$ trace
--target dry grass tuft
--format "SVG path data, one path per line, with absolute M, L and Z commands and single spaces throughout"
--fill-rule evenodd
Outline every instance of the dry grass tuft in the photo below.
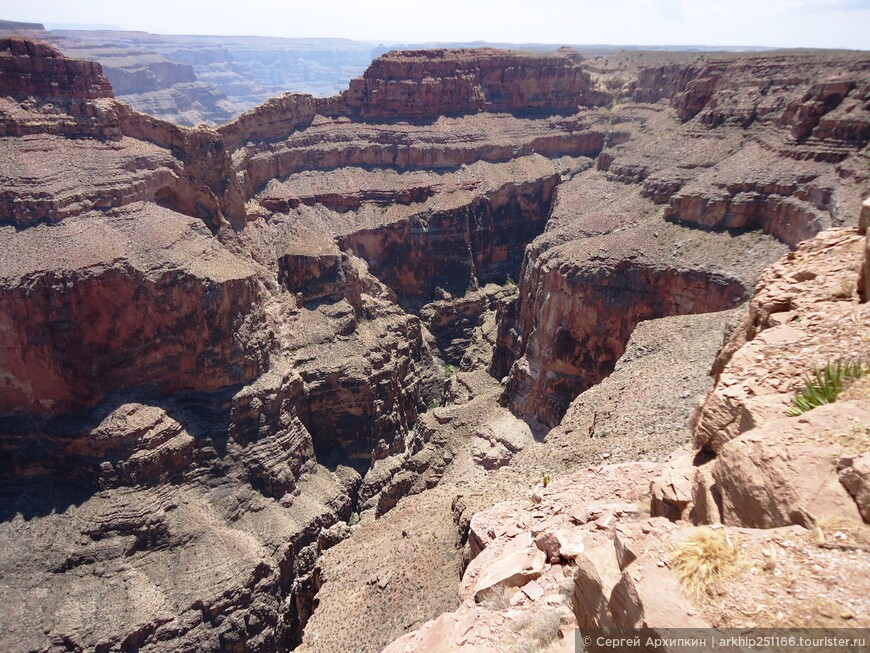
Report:
M 853 400 L 870 400 L 870 375 L 865 375 L 860 378 L 853 381 L 847 385 L 839 395 L 838 400 L 844 401 Z
M 651 494 L 644 494 L 637 500 L 636 504 L 638 511 L 640 515 L 651 515 Z
M 520 636 L 511 649 L 512 653 L 537 653 L 546 648 L 558 638 L 561 624 L 561 614 L 559 608 L 545 608 L 545 609 L 527 613 L 518 619 L 514 625 Z
M 671 563 L 671 567 L 678 575 L 688 594 L 696 598 L 702 597 L 715 582 L 725 578 L 735 570 L 739 559 L 739 545 L 733 535 L 729 535 L 724 528 L 719 530 L 703 526 L 694 530 L 681 544 Z
M 480 592 L 477 598 L 477 602 L 488 610 L 499 612 L 504 611 L 510 608 L 510 592 L 505 585 L 500 583 Z
M 818 544 L 833 544 L 856 545 L 860 547 L 870 547 L 870 525 L 854 520 L 839 516 L 828 516 L 820 519 L 815 523 L 821 534 Z

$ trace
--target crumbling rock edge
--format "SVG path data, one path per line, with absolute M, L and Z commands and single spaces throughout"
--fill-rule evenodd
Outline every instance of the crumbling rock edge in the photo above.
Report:
M 8 254 L 0 266 L 0 330 L 3 394 L 0 447 L 12 463 L 1 473 L 8 508 L 0 529 L 8 570 L 22 582 L 4 586 L 4 604 L 24 606 L 4 635 L 12 647 L 281 650 L 297 645 L 328 577 L 317 558 L 353 535 L 352 512 L 387 515 L 405 495 L 425 492 L 466 468 L 471 474 L 497 472 L 534 447 L 537 433 L 498 403 L 501 376 L 509 371 L 504 401 L 523 417 L 553 426 L 576 394 L 608 373 L 638 320 L 732 306 L 748 293 L 764 264 L 801 239 L 843 219 L 864 190 L 860 150 L 866 143 L 866 84 L 849 53 L 826 63 L 807 58 L 802 73 L 816 81 L 837 72 L 857 79 L 838 87 L 794 80 L 788 61 L 775 55 L 688 63 L 584 62 L 569 53 L 544 58 L 496 52 L 447 51 L 387 54 L 342 96 L 324 101 L 284 96 L 217 130 L 180 128 L 131 110 L 114 99 L 98 65 L 68 60 L 49 47 L 11 38 L 0 42 L 3 89 L 4 192 L 0 198 L 0 237 Z M 603 297 L 652 288 L 621 325 L 590 380 L 578 378 L 586 334 L 564 302 L 544 300 L 559 284 L 580 286 L 600 272 Z M 578 542 L 557 532 L 542 549 L 521 535 L 502 579 L 487 571 L 485 583 L 516 585 L 527 579 L 510 566 L 527 555 L 539 591 L 549 588 L 541 550 L 576 551 Z M 866 466 L 860 456 L 841 463 L 842 488 L 861 501 Z M 804 161 L 796 183 L 784 166 L 746 167 L 742 129 L 765 162 Z M 546 408 L 538 415 L 518 404 L 524 360 Z M 724 472 L 697 476 L 699 514 L 714 515 L 713 478 L 726 485 Z M 777 103 L 731 92 L 733 83 L 754 88 L 771 77 Z M 650 127 L 674 135 L 667 151 L 640 136 Z M 474 431 L 470 442 L 444 439 L 444 431 L 463 424 Z M 727 253 L 721 267 L 700 265 L 707 246 Z M 465 315 L 459 331 L 444 328 L 444 316 Z M 797 182 L 811 189 L 792 203 L 787 198 Z M 854 292 L 866 292 L 866 269 Z M 441 352 L 462 370 L 444 367 Z M 486 538 L 468 525 L 473 543 Z M 553 394 L 551 370 L 563 387 Z

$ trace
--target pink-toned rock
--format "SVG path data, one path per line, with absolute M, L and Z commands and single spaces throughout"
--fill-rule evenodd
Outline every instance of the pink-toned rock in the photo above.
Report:
M 389 53 L 375 60 L 361 79 L 353 80 L 344 95 L 345 103 L 364 120 L 392 118 L 415 119 L 486 111 L 507 112 L 535 109 L 573 113 L 581 105 L 591 105 L 601 101 L 602 95 L 596 92 L 590 74 L 577 65 L 573 53 L 566 51 L 551 55 L 541 56 L 482 49 L 472 50 L 421 50 Z
M 867 358 L 870 354 L 870 344 L 865 337 L 870 320 L 870 307 L 859 299 L 857 284 L 865 258 L 866 242 L 855 230 L 829 230 L 800 245 L 797 250 L 765 271 L 758 284 L 746 314 L 718 355 L 714 368 L 716 380 L 695 417 L 694 434 L 696 446 L 718 452 L 727 442 L 740 434 L 785 414 L 795 393 L 803 389 L 803 377 L 814 369 L 843 358 Z
M 677 577 L 666 567 L 660 566 L 647 556 L 643 561 L 643 571 L 637 581 L 629 571 L 624 572 L 612 592 L 608 607 L 614 616 L 615 626 L 622 628 L 644 628 L 659 629 L 682 628 L 709 628 L 710 624 L 698 615 L 698 611 L 684 593 Z
M 573 597 L 575 613 L 580 628 L 607 628 L 615 625 L 609 606 L 613 590 L 619 581 L 621 572 L 613 541 L 606 540 L 594 547 L 590 547 L 574 560 L 576 565 Z
M 666 565 L 661 565 L 662 548 L 682 539 L 691 530 L 687 528 L 678 529 L 662 517 L 624 525 L 614 533 L 614 538 L 587 552 L 577 559 L 577 569 L 575 573 L 574 603 L 575 613 L 580 629 L 616 628 L 647 628 L 706 627 L 706 622 L 697 616 L 697 610 L 683 592 L 678 579 Z
M 513 539 L 494 556 L 488 557 L 478 576 L 474 589 L 474 596 L 478 597 L 489 588 L 498 585 L 503 585 L 507 587 L 519 587 L 531 580 L 536 579 L 542 572 L 547 559 L 545 553 L 536 547 L 529 532 Z
M 641 541 L 636 535 L 635 529 L 620 526 L 614 530 L 613 536 L 614 544 L 617 560 L 620 570 L 624 570 L 642 554 Z
M 695 456 L 694 452 L 684 450 L 671 457 L 663 466 L 662 473 L 650 483 L 651 503 L 651 515 L 665 517 L 674 521 L 681 519 L 688 519 L 694 506 L 693 489 L 693 481 L 696 469 L 693 463 Z
M 694 506 L 690 515 L 690 520 L 695 524 L 713 524 L 721 522 L 721 514 L 719 506 L 719 489 L 716 485 L 714 473 L 716 461 L 695 468 L 692 490 Z
M 464 644 L 468 639 L 474 637 L 479 626 L 479 615 L 474 611 L 459 610 L 451 613 L 444 613 L 436 619 L 425 624 L 418 630 L 408 634 L 396 640 L 384 649 L 382 653 L 447 653 L 451 651 L 460 650 L 464 653 L 498 653 L 499 649 L 496 645 Z
M 550 559 L 561 557 L 567 560 L 575 558 L 582 553 L 585 547 L 583 535 L 583 530 L 579 528 L 560 528 L 552 531 L 546 531 L 541 533 L 535 537 L 535 542 L 536 546 L 547 554 L 547 558 Z
M 105 76 L 99 63 L 69 59 L 53 46 L 39 41 L 13 36 L 0 39 L 0 94 L 21 98 L 31 96 L 48 99 L 59 98 L 95 99 L 112 97 L 112 88 Z
M 870 453 L 866 453 L 853 457 L 845 457 L 837 464 L 840 469 L 839 476 L 840 481 L 852 496 L 865 522 L 870 523 Z
M 768 422 L 727 443 L 720 452 L 714 474 L 723 502 L 723 520 L 725 524 L 762 528 L 769 528 L 794 524 L 810 525 L 816 519 L 835 516 L 854 520 L 862 518 L 855 502 L 840 482 L 836 471 L 836 460 L 843 450 L 842 440 L 856 424 L 870 424 L 870 406 L 865 402 L 849 401 L 825 405 L 809 411 L 798 417 L 785 417 Z
M 545 591 L 535 580 L 531 580 L 520 588 L 521 590 L 530 600 L 535 601 L 539 600 L 544 595 Z

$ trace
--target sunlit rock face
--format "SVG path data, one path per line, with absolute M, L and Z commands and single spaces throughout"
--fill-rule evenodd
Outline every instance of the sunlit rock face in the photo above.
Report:
M 290 651 L 306 637 L 347 650 L 341 628 L 319 640 L 322 590 L 330 581 L 320 555 L 354 533 L 352 512 L 386 519 L 408 499 L 467 473 L 486 475 L 530 451 L 578 395 L 610 374 L 639 321 L 728 309 L 749 298 L 763 268 L 823 228 L 852 225 L 868 189 L 861 151 L 866 145 L 866 58 L 859 54 L 631 55 L 585 60 L 575 54 L 533 55 L 487 50 L 435 50 L 386 54 L 344 92 L 329 98 L 283 94 L 219 127 L 185 128 L 142 113 L 115 99 L 100 65 L 64 57 L 52 46 L 21 38 L 0 39 L 0 248 L 0 456 L 0 549 L 1 599 L 10 607 L 0 629 L 3 650 L 92 649 Z M 175 88 L 185 83 L 186 67 L 155 67 L 150 74 Z M 397 577 L 371 583 L 380 593 L 411 588 Z M 215 52 L 188 56 L 191 67 L 222 58 Z M 438 602 L 423 602 L 416 617 L 429 619 Z M 867 288 L 856 271 L 855 300 Z M 376 636 L 393 638 L 393 623 Z

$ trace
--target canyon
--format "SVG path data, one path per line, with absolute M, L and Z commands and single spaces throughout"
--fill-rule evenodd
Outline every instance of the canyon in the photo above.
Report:
M 18 23 L 0 20 L 0 36 L 23 35 L 53 44 L 68 57 L 99 62 L 116 96 L 133 109 L 186 126 L 202 123 L 214 125 L 228 121 L 240 113 L 288 90 L 324 97 L 340 92 L 352 78 L 361 74 L 375 56 L 386 49 L 378 44 L 342 39 L 295 39 L 243 36 L 167 35 L 125 30 L 47 29 L 39 23 Z
M 384 53 L 335 96 L 280 94 L 220 124 L 185 127 L 146 113 L 152 106 L 115 97 L 148 84 L 192 85 L 187 67 L 218 64 L 221 48 L 204 46 L 184 63 L 108 75 L 105 67 L 28 31 L 0 39 L 0 416 L 0 599 L 0 649 L 27 651 L 428 651 L 436 645 L 507 652 L 534 623 L 549 629 L 532 650 L 573 650 L 573 628 L 751 625 L 732 609 L 744 589 L 757 596 L 759 579 L 742 580 L 699 608 L 662 559 L 701 524 L 740 529 L 749 559 L 776 544 L 795 559 L 830 516 L 867 529 L 869 396 L 863 393 L 792 419 L 784 414 L 810 369 L 842 357 L 870 360 L 868 288 L 870 205 L 870 59 L 865 52 L 776 51 L 759 53 L 621 52 L 591 57 L 566 48 L 549 54 L 486 49 L 428 49 Z M 814 549 L 785 572 L 815 564 L 851 579 L 825 625 L 869 625 L 866 542 L 849 549 Z M 778 624 L 775 610 L 761 607 L 754 625 Z M 824 583 L 813 579 L 798 591 L 818 596 Z M 826 483 L 822 495 L 800 479 L 809 475 Z M 783 461 L 780 437 L 796 455 Z

